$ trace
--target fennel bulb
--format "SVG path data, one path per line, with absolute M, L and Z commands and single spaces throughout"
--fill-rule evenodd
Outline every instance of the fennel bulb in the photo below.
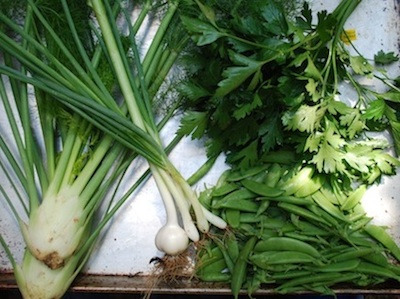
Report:
M 69 186 L 63 188 L 56 194 L 46 194 L 40 206 L 32 211 L 27 224 L 23 223 L 21 227 L 23 235 L 30 252 L 34 257 L 43 262 L 51 269 L 55 269 L 64 265 L 66 259 L 73 255 L 81 242 L 84 233 L 87 228 L 87 224 L 88 220 L 85 214 L 85 208 L 84 203 L 74 189 Z

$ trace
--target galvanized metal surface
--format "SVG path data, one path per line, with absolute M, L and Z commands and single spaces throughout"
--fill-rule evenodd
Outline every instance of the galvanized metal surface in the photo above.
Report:
M 158 229 L 166 221 L 162 203 L 152 178 L 143 185 L 117 214 L 104 232 L 100 241 L 96 247 L 84 271 L 85 275 L 79 277 L 73 289 L 89 291 L 126 292 L 140 292 L 147 288 L 147 276 L 152 272 L 152 265 L 148 262 L 155 256 L 161 256 L 154 244 L 154 237 Z M 372 58 L 379 50 L 399 52 L 399 13 L 397 0 L 363 0 L 356 12 L 348 21 L 345 28 L 354 28 L 357 32 L 357 39 L 353 44 L 368 58 Z M 400 244 L 400 175 L 390 178 L 385 178 L 381 185 L 370 188 L 363 202 L 366 211 L 379 224 L 387 225 L 396 241 Z M 201 143 L 185 138 L 171 154 L 171 159 L 186 178 L 205 161 L 205 151 Z M 16 222 L 4 201 L 0 199 L 0 233 L 5 237 L 18 262 L 22 259 L 24 244 Z M 191 280 L 179 283 L 179 287 L 158 285 L 153 290 L 157 292 L 195 293 L 199 291 L 213 293 L 228 293 L 227 285 L 199 283 Z M 11 266 L 4 252 L 0 249 L 0 288 L 14 288 L 15 284 L 10 274 L 1 274 L 11 271 Z M 217 162 L 214 168 L 195 188 L 200 190 L 215 183 L 220 173 L 226 168 L 223 156 Z M 162 135 L 166 144 L 173 135 L 179 123 L 177 119 L 164 128 Z M 331 10 L 339 1 L 312 0 L 313 8 Z M 366 293 L 400 293 L 400 285 L 365 290 Z M 132 181 L 147 167 L 143 160 L 132 167 L 136 172 L 132 173 Z M 390 75 L 400 74 L 399 65 L 390 69 Z M 347 288 L 340 290 L 345 293 L 353 292 L 362 293 L 364 290 L 354 290 Z M 377 82 L 364 82 L 369 85 Z M 267 294 L 270 290 L 261 290 Z M 347 90 L 344 84 L 343 91 Z M 2 186 L 7 189 L 11 186 Z
M 145 276 L 118 276 L 96 275 L 79 275 L 70 290 L 79 293 L 94 293 L 99 294 L 103 293 L 114 294 L 148 294 L 151 289 L 151 294 L 176 295 L 183 295 L 187 294 L 194 295 L 231 295 L 229 284 L 216 282 L 215 283 L 203 282 L 193 279 L 185 278 L 178 281 L 159 281 L 153 285 L 153 279 Z M 336 295 L 344 294 L 349 295 L 361 295 L 368 296 L 377 295 L 400 296 L 400 290 L 398 284 L 388 283 L 377 285 L 366 288 L 355 288 L 347 284 L 337 285 L 333 290 Z M 12 274 L 5 274 L 0 276 L 0 289 L 15 290 L 16 286 Z M 254 295 L 257 299 L 260 296 L 277 296 L 273 288 L 259 289 Z M 309 294 L 309 292 L 297 292 L 296 295 Z M 246 290 L 243 290 L 240 294 L 247 295 Z

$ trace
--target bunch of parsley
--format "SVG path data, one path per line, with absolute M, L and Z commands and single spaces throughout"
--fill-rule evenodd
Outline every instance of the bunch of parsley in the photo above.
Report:
M 383 151 L 390 146 L 385 142 L 369 138 L 366 133 L 372 131 L 391 130 L 396 151 L 400 149 L 400 124 L 398 116 L 399 87 L 397 79 L 392 80 L 383 73 L 378 72 L 382 64 L 389 64 L 399 59 L 392 53 L 379 52 L 375 57 L 375 65 L 360 54 L 350 56 L 348 48 L 352 45 L 347 31 L 343 30 L 343 25 L 359 4 L 359 0 L 342 0 L 333 12 L 321 11 L 316 14 L 317 20 L 313 19 L 313 13 L 306 1 L 299 10 L 293 4 L 290 8 L 279 1 L 234 1 L 230 3 L 208 0 L 194 3 L 182 19 L 196 46 L 197 57 L 191 58 L 187 81 L 181 87 L 181 92 L 186 95 L 186 115 L 182 122 L 181 131 L 195 138 L 209 136 L 208 149 L 210 156 L 223 152 L 227 155 L 227 162 L 236 167 L 247 168 L 269 159 L 272 153 L 285 150 L 294 151 L 298 158 L 314 165 L 318 171 L 338 176 L 350 183 L 355 178 L 371 184 L 383 174 L 393 174 L 398 163 L 394 157 Z M 376 78 L 388 86 L 386 93 L 379 93 L 358 83 L 360 77 Z M 340 84 L 345 81 L 355 92 L 354 105 L 348 105 L 340 100 L 341 95 Z

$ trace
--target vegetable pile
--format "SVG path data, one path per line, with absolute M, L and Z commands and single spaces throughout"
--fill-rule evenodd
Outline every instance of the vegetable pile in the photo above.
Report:
M 224 173 L 215 187 L 204 192 L 201 197 L 203 204 L 209 205 L 213 212 L 219 214 L 227 221 L 229 228 L 226 232 L 215 232 L 200 251 L 197 263 L 197 275 L 204 281 L 230 282 L 233 293 L 236 297 L 243 286 L 250 295 L 267 284 L 281 294 L 308 291 L 326 294 L 334 294 L 333 288 L 339 283 L 350 283 L 352 287 L 372 286 L 390 279 L 400 281 L 400 267 L 396 265 L 400 258 L 400 249 L 384 228 L 374 225 L 363 209 L 360 201 L 365 192 L 365 186 L 346 192 L 338 188 L 334 189 L 319 175 L 315 175 L 314 169 L 308 166 L 301 168 L 291 163 L 274 162 L 244 170 L 229 170 Z
M 195 273 L 200 280 L 229 282 L 235 299 L 244 286 L 250 295 L 266 284 L 280 293 L 310 291 L 330 294 L 337 283 L 350 282 L 358 286 L 370 286 L 390 279 L 399 280 L 400 249 L 384 228 L 375 225 L 362 208 L 361 200 L 370 185 L 379 183 L 383 176 L 394 175 L 399 164 L 389 141 L 371 136 L 370 132 L 390 131 L 396 155 L 400 149 L 400 123 L 398 119 L 399 81 L 388 76 L 382 66 L 399 60 L 394 53 L 378 52 L 373 63 L 355 49 L 356 54 L 350 54 L 353 32 L 342 28 L 360 0 L 342 0 L 333 12 L 321 11 L 315 15 L 306 2 L 290 1 L 228 1 L 224 0 L 140 1 L 133 6 L 130 2 L 91 0 L 87 4 L 80 1 L 29 0 L 20 7 L 5 5 L 0 14 L 1 98 L 7 121 L 0 129 L 1 169 L 15 193 L 9 195 L 2 186 L 0 192 L 20 225 L 26 247 L 22 264 L 18 265 L 1 234 L 0 241 L 11 261 L 23 298 L 61 298 L 87 260 L 102 230 L 121 206 L 151 174 L 154 178 L 166 211 L 166 222 L 155 237 L 155 246 L 168 257 L 181 254 L 193 243 L 197 249 Z M 186 181 L 169 159 L 168 153 L 186 135 L 206 141 L 209 161 L 193 176 Z M 226 155 L 229 168 L 214 185 L 197 196 L 191 185 L 208 170 L 220 154 Z M 178 111 L 184 114 L 175 139 L 166 147 L 158 132 Z M 137 33 L 146 26 L 145 19 L 158 18 L 159 24 L 148 48 L 141 48 Z M 149 168 L 138 181 L 130 182 L 130 165 L 139 155 L 148 162 Z M 177 87 L 167 100 L 162 94 L 169 94 L 167 77 L 176 67 L 184 76 L 171 77 Z M 383 93 L 360 83 L 360 79 L 374 79 L 387 87 Z M 342 100 L 343 85 L 354 92 L 351 104 Z M 154 108 L 162 104 L 168 107 L 164 114 Z M 124 183 L 129 185 L 124 193 L 117 192 Z M 136 9 L 139 14 L 132 20 L 131 12 Z M 109 206 L 100 216 L 102 205 Z
M 394 149 L 398 154 L 399 142 L 397 105 L 399 92 L 398 80 L 389 78 L 381 65 L 399 61 L 394 53 L 376 53 L 375 64 L 358 53 L 350 54 L 351 36 L 355 32 L 342 29 L 345 23 L 361 1 L 344 0 L 330 13 L 323 11 L 316 13 L 317 20 L 313 19 L 314 13 L 306 1 L 296 15 L 292 10 L 290 15 L 280 1 L 222 3 L 218 1 L 204 1 L 182 20 L 197 47 L 198 54 L 188 69 L 188 81 L 179 88 L 186 96 L 186 112 L 180 131 L 195 138 L 207 137 L 207 148 L 210 155 L 225 153 L 232 169 L 223 175 L 217 185 L 202 196 L 203 202 L 229 223 L 229 232 L 216 232 L 199 255 L 197 272 L 200 278 L 209 281 L 229 281 L 235 298 L 244 285 L 250 295 L 265 284 L 274 286 L 277 292 L 313 291 L 323 293 L 332 293 L 331 286 L 342 281 L 360 286 L 372 285 L 390 279 L 399 280 L 399 248 L 384 229 L 373 224 L 363 209 L 360 202 L 369 185 L 379 183 L 383 175 L 394 175 L 400 161 L 391 154 L 391 144 L 382 138 L 374 138 L 369 132 L 389 131 L 394 141 Z M 377 80 L 386 87 L 385 92 L 377 92 L 371 86 L 360 84 L 361 79 Z M 354 95 L 350 102 L 344 99 L 342 93 Z

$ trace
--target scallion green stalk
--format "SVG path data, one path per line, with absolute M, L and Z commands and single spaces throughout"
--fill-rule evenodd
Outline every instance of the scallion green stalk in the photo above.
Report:
M 167 221 L 166 226 L 162 227 L 156 237 L 156 244 L 158 248 L 168 254 L 174 255 L 186 250 L 189 240 L 196 242 L 200 240 L 199 230 L 204 233 L 209 231 L 209 221 L 213 221 L 213 224 L 218 225 L 223 229 L 226 225 L 222 220 L 214 221 L 214 217 L 209 217 L 209 213 L 205 213 L 194 192 L 186 181 L 164 153 L 159 157 L 163 160 L 161 166 L 155 165 L 149 161 L 151 170 L 165 205 L 167 214 Z M 150 100 L 144 74 L 135 43 L 132 43 L 133 52 L 137 74 L 137 81 L 132 74 L 126 57 L 123 53 L 122 44 L 118 37 L 115 26 L 110 21 L 111 10 L 106 1 L 96 0 L 91 0 L 90 4 L 93 9 L 102 32 L 104 41 L 114 69 L 124 100 L 128 108 L 129 115 L 133 124 L 145 132 L 162 147 L 161 141 L 155 126 L 153 113 L 150 108 Z M 166 30 L 178 7 L 178 2 L 171 1 L 162 23 L 160 25 L 152 45 L 147 53 L 149 55 L 155 55 L 153 50 L 160 46 L 159 41 Z M 179 211 L 187 237 L 182 232 L 178 222 L 176 207 Z M 190 207 L 194 212 L 196 221 L 195 225 L 190 214 Z

